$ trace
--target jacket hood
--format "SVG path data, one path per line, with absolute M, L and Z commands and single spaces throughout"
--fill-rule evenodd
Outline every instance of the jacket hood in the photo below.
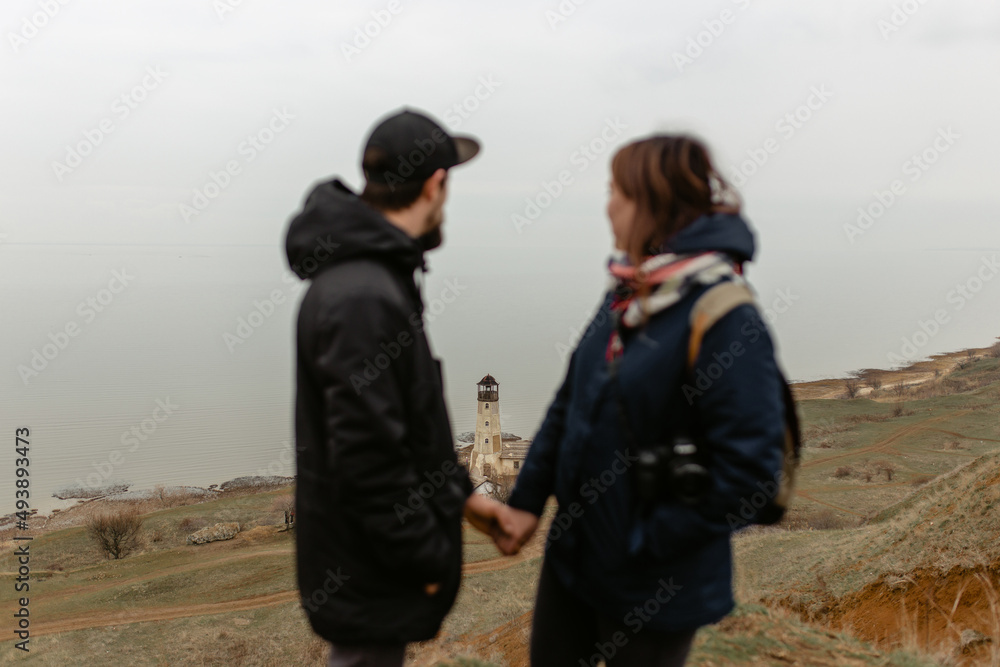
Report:
M 391 223 L 379 212 L 364 202 L 337 178 L 316 185 L 307 197 L 302 209 L 290 222 L 286 238 L 286 253 L 290 268 L 303 280 L 313 278 L 321 269 L 360 257 L 378 258 L 410 272 L 424 267 L 423 250 L 419 242 Z
M 679 254 L 685 254 L 709 251 L 720 251 L 728 253 L 739 261 L 752 261 L 755 250 L 754 235 L 745 219 L 740 214 L 715 213 L 701 216 L 678 232 L 663 244 L 663 250 Z

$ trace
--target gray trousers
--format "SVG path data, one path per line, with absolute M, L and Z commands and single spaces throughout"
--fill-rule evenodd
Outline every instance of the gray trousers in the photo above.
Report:
M 331 649 L 327 667 L 403 667 L 406 645 L 339 645 L 330 643 Z

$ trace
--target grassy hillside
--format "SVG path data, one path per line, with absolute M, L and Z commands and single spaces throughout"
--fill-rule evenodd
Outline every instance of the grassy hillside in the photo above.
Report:
M 270 524 L 251 527 L 230 541 L 188 547 L 179 524 L 194 525 L 193 520 L 242 519 L 245 525 L 274 519 L 269 510 L 276 496 L 288 491 L 276 491 L 150 512 L 145 521 L 163 536 L 139 553 L 119 561 L 101 561 L 78 527 L 61 529 L 39 538 L 32 546 L 40 564 L 47 565 L 31 592 L 32 650 L 28 657 L 15 650 L 11 641 L 0 643 L 0 664 L 14 664 L 15 659 L 38 665 L 98 664 L 121 665 L 324 665 L 326 645 L 313 634 L 298 602 L 293 563 L 293 534 Z M 466 529 L 466 573 L 457 603 L 436 640 L 411 647 L 410 665 L 525 665 L 535 589 L 541 564 L 542 533 L 528 546 L 523 557 L 502 559 L 482 534 Z M 885 654 L 846 637 L 825 632 L 763 608 L 746 608 L 719 626 L 705 630 L 698 639 L 693 665 L 745 664 L 746 656 L 799 655 L 803 665 L 827 665 L 831 654 L 854 656 L 850 665 L 921 665 L 913 656 Z M 9 549 L 4 549 L 5 571 L 10 567 Z M 9 573 L 1 585 L 10 592 Z
M 1000 358 L 979 358 L 968 366 L 906 390 L 902 395 L 880 393 L 873 397 L 849 399 L 806 399 L 799 402 L 805 445 L 798 498 L 792 512 L 791 523 L 803 527 L 822 514 L 832 510 L 844 525 L 853 525 L 910 495 L 916 486 L 1000 447 Z
M 874 390 L 854 399 L 835 398 L 836 385 L 828 381 L 800 394 L 806 444 L 798 497 L 784 526 L 746 531 L 734 538 L 739 609 L 720 624 L 700 630 L 691 659 L 692 665 L 926 665 L 934 658 L 954 664 L 1000 664 L 1000 360 L 984 357 L 934 374 L 922 366 L 899 391 Z M 287 489 L 237 494 L 176 506 L 139 505 L 145 520 L 142 549 L 118 562 L 99 557 L 81 524 L 83 517 L 103 506 L 96 500 L 50 518 L 47 529 L 32 542 L 32 653 L 25 657 L 8 641 L 0 643 L 0 663 L 146 665 L 324 665 L 326 644 L 313 634 L 299 605 L 294 574 L 294 534 L 283 530 L 276 502 L 291 492 Z M 467 527 L 463 589 L 438 638 L 410 648 L 410 665 L 526 665 L 532 612 L 545 530 L 555 508 L 551 504 L 538 534 L 517 559 L 501 558 L 487 538 Z M 187 546 L 185 537 L 202 526 L 237 520 L 243 529 L 233 541 Z M 0 551 L 0 605 L 13 610 L 13 543 L 7 540 Z
M 1000 659 L 995 643 L 976 638 L 978 633 L 1000 639 L 1000 400 L 1000 359 L 981 359 L 912 390 L 901 415 L 892 403 L 869 399 L 814 399 L 801 402 L 809 441 L 804 463 L 797 518 L 806 526 L 824 512 L 834 530 L 754 529 L 736 537 L 737 585 L 742 599 L 781 605 L 817 622 L 852 628 L 860 636 L 890 646 L 907 645 L 960 665 Z

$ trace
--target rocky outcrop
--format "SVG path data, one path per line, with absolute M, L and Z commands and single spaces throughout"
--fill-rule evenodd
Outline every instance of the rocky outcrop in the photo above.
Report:
M 220 523 L 199 530 L 187 537 L 187 544 L 202 544 L 210 542 L 232 539 L 241 530 L 238 522 L 229 522 L 227 523 Z

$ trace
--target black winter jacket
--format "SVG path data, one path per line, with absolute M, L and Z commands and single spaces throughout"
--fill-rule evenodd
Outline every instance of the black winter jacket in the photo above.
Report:
M 444 399 L 440 362 L 433 356 L 423 329 L 421 296 L 413 272 L 424 267 L 421 244 L 396 227 L 337 180 L 317 184 L 289 226 L 286 243 L 288 262 L 298 277 L 313 282 L 302 300 L 297 323 L 297 389 L 295 410 L 297 575 L 303 607 L 316 634 L 336 643 L 398 643 L 433 638 L 457 594 L 462 564 L 461 517 L 471 485 L 466 471 L 458 465 Z M 431 597 L 424 592 L 427 583 L 441 583 L 440 591 Z

